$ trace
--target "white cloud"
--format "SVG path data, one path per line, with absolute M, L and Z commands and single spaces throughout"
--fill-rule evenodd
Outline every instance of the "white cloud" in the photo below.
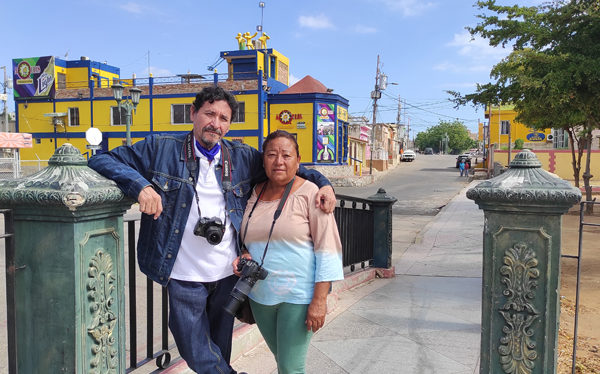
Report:
M 359 34 L 370 34 L 378 32 L 376 28 L 363 25 L 359 25 L 361 24 L 354 26 L 354 32 L 358 33 Z
M 301 79 L 297 77 L 290 73 L 289 76 L 289 86 L 291 86 L 296 83 Z
M 298 20 L 300 26 L 308 28 L 317 29 L 331 29 L 335 28 L 331 22 L 328 17 L 323 14 L 320 14 L 315 16 L 300 16 Z
M 427 10 L 432 8 L 437 5 L 433 2 L 418 0 L 379 0 L 389 8 L 394 11 L 398 11 L 402 13 L 405 17 L 415 16 L 425 12 Z
M 449 46 L 458 48 L 458 54 L 480 60 L 485 60 L 490 59 L 498 61 L 506 56 L 510 53 L 510 49 L 499 47 L 492 47 L 487 40 L 477 36 L 473 40 L 470 33 L 466 31 L 458 34 L 454 34 L 452 41 L 447 44 Z
M 130 13 L 139 14 L 141 14 L 143 10 L 141 5 L 137 3 L 133 2 L 129 2 L 118 6 L 122 9 Z
M 434 66 L 433 69 L 438 71 L 461 72 L 487 72 L 491 71 L 492 65 L 482 64 L 476 64 L 472 65 L 468 64 L 455 64 L 445 61 Z
M 153 77 L 172 77 L 176 75 L 173 73 L 168 69 L 150 66 L 149 69 L 147 68 L 143 70 L 143 72 L 137 76 L 141 78 L 144 77 L 148 77 L 149 75 L 148 70 L 152 73 Z

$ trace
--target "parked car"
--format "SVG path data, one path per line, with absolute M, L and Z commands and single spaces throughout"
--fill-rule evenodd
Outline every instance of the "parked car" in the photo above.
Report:
M 428 147 L 424 149 L 424 154 L 431 154 L 432 156 L 433 152 L 433 149 Z
M 471 154 L 469 153 L 464 153 L 460 155 L 459 155 L 456 160 L 456 168 L 459 168 L 459 163 L 460 165 L 461 160 L 463 160 L 471 166 Z
M 402 153 L 401 157 L 401 161 L 412 162 L 414 159 L 415 161 L 416 156 L 415 152 L 411 150 L 406 150 Z

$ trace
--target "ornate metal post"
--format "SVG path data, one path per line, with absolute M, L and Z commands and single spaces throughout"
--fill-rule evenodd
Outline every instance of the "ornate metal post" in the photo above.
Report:
M 516 155 L 506 172 L 497 177 L 481 183 L 467 191 L 467 197 L 475 201 L 484 211 L 482 317 L 480 373 L 545 374 L 556 372 L 558 324 L 560 311 L 559 300 L 560 272 L 561 230 L 562 215 L 582 198 L 580 191 L 564 181 L 541 169 L 541 164 L 533 152 L 525 150 Z
M 373 212 L 373 253 L 374 257 L 373 266 L 378 268 L 389 269 L 392 267 L 392 206 L 398 200 L 394 197 L 388 196 L 383 188 L 379 188 L 377 193 L 367 198 L 372 206 Z
M 131 204 L 115 184 L 87 167 L 87 162 L 77 149 L 68 143 L 58 148 L 49 161 L 49 167 L 27 178 L 0 182 L 0 206 L 13 208 L 15 239 L 15 291 L 17 344 L 17 369 L 19 373 L 124 373 L 126 368 L 125 353 L 125 327 L 123 214 Z

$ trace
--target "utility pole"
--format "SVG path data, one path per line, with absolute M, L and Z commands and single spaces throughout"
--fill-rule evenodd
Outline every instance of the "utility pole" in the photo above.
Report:
M 8 101 L 7 94 L 7 88 L 8 84 L 7 77 L 7 69 L 6 65 L 1 67 L 4 71 L 3 90 L 3 99 L 4 103 L 3 108 L 4 109 L 3 116 L 3 125 L 1 131 L 8 132 L 9 130 L 8 118 L 7 99 Z
M 373 119 L 371 133 L 371 140 L 370 159 L 370 163 L 369 170 L 371 176 L 372 172 L 373 155 L 375 139 L 376 115 L 377 105 L 377 101 L 381 96 L 381 92 L 379 86 L 379 80 L 380 72 L 379 67 L 380 61 L 380 57 L 378 54 L 377 59 L 377 65 L 374 90 L 371 94 L 371 98 L 373 99 Z

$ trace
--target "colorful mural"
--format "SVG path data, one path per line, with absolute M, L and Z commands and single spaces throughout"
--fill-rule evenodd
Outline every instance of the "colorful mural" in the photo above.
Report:
M 54 82 L 55 76 L 55 60 L 53 56 L 48 56 L 44 57 L 13 59 L 12 63 L 13 67 L 14 98 L 49 97 L 53 98 L 55 93 L 55 86 Z
M 333 162 L 335 159 L 335 119 L 334 104 L 317 104 L 318 111 L 317 116 L 317 162 Z

